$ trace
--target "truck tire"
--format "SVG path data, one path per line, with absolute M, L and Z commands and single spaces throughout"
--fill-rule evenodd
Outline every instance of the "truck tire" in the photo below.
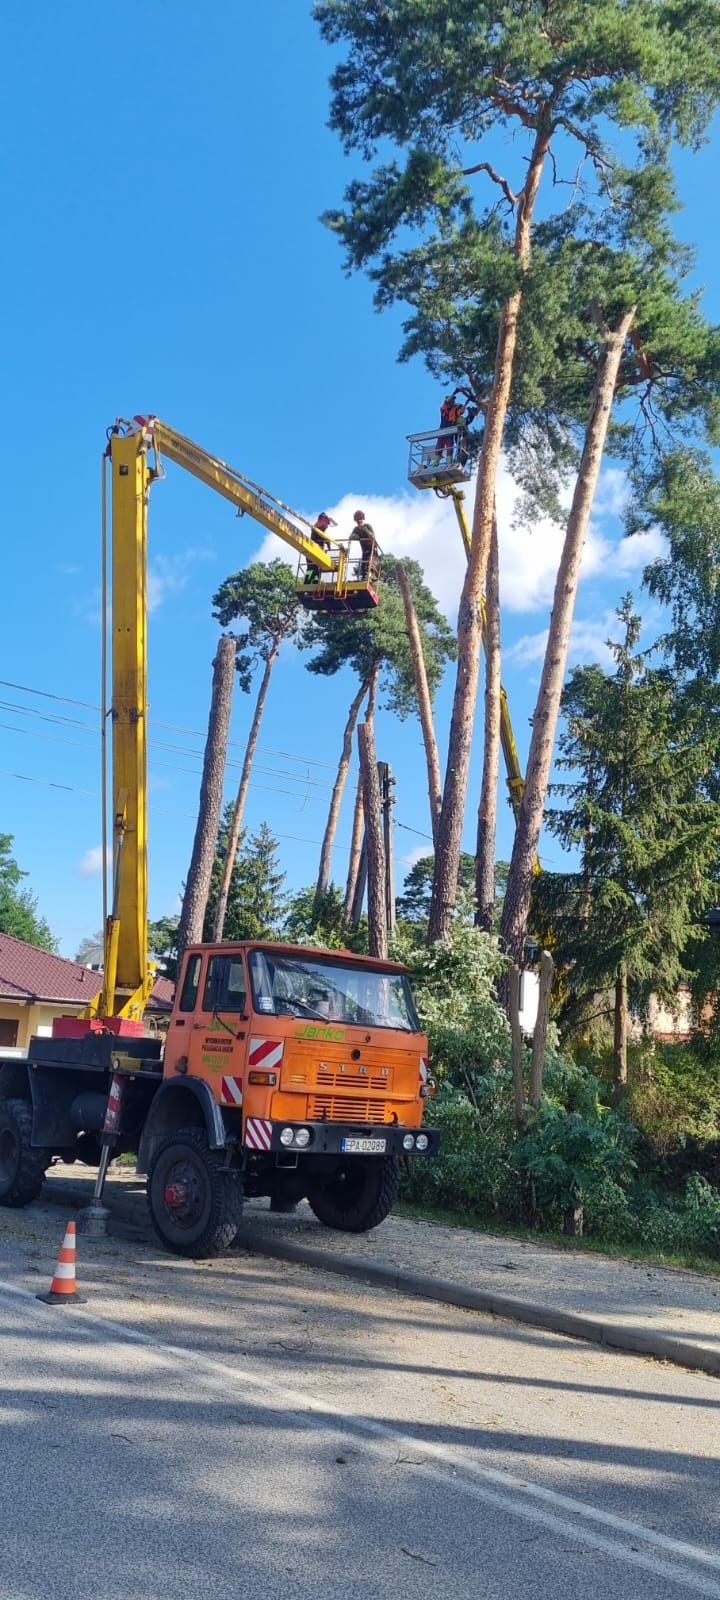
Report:
M 24 1099 L 8 1099 L 0 1101 L 0 1205 L 19 1208 L 33 1201 L 39 1195 L 52 1152 L 31 1146 L 33 1116 L 31 1103 Z
M 189 1128 L 172 1134 L 159 1144 L 152 1160 L 147 1181 L 147 1199 L 153 1227 L 161 1242 L 172 1252 L 186 1257 L 203 1258 L 216 1256 L 229 1249 L 236 1237 L 242 1217 L 243 1193 L 240 1173 L 225 1166 L 223 1152 L 210 1150 L 204 1130 Z
M 352 1233 L 368 1231 L 382 1223 L 391 1211 L 397 1198 L 399 1183 L 398 1161 L 392 1157 L 372 1157 L 365 1160 L 351 1157 L 338 1166 L 327 1180 L 315 1179 L 307 1194 L 308 1203 L 318 1220 L 328 1227 Z

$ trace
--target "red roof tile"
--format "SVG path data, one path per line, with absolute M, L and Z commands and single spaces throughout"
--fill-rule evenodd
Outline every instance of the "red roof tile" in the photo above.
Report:
M 0 1000 L 28 1004 L 35 1001 L 84 1007 L 101 990 L 102 974 L 79 964 L 41 950 L 26 942 L 0 932 Z M 172 1008 L 175 984 L 172 980 L 162 976 L 156 979 L 150 1001 L 150 1009 L 168 1013 Z
M 26 942 L 0 932 L 0 998 L 28 1003 L 36 1000 L 54 1003 L 64 1003 L 85 1006 L 98 992 L 102 981 L 98 973 L 59 956 L 45 952 Z
M 148 1009 L 154 1011 L 171 1012 L 174 1000 L 175 986 L 174 981 L 163 976 L 159 976 L 155 981 L 150 997 Z

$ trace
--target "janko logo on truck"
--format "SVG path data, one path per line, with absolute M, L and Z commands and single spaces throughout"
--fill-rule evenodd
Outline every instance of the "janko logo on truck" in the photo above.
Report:
M 319 1039 L 334 1042 L 342 1042 L 345 1037 L 345 1028 L 326 1027 L 314 1024 L 306 1024 L 296 1034 L 296 1038 Z

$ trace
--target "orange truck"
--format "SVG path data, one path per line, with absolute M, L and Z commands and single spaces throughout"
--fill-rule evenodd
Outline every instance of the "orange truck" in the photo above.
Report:
M 432 1156 L 438 1149 L 438 1132 L 421 1124 L 429 1089 L 427 1039 L 420 1029 L 407 974 L 403 966 L 347 953 L 256 942 L 192 947 L 184 955 L 166 1041 L 74 1026 L 67 1037 L 33 1039 L 27 1060 L 0 1057 L 0 1203 L 19 1207 L 36 1197 L 52 1159 L 82 1159 L 105 1168 L 110 1154 L 137 1151 L 139 1171 L 146 1173 L 149 1213 L 157 1235 L 170 1251 L 195 1258 L 216 1255 L 231 1247 L 240 1226 L 244 1197 L 268 1196 L 273 1210 L 290 1211 L 303 1197 L 323 1224 L 356 1233 L 382 1223 L 396 1200 L 401 1158 Z

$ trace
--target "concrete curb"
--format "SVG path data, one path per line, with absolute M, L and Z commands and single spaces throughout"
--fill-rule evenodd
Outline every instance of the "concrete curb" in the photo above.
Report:
M 274 1259 L 296 1263 L 451 1306 L 469 1309 L 615 1349 L 648 1357 L 712 1375 L 720 1374 L 720 1351 L 649 1329 L 556 1309 L 452 1281 L 399 1268 L 389 1263 L 336 1252 L 243 1226 L 238 1235 L 236 1247 Z M 113 1193 L 105 1198 L 113 1217 L 142 1226 L 147 1232 L 147 1212 L 143 1196 Z M 66 1180 L 45 1183 L 42 1197 L 59 1206 L 82 1209 L 89 1202 L 87 1193 Z

